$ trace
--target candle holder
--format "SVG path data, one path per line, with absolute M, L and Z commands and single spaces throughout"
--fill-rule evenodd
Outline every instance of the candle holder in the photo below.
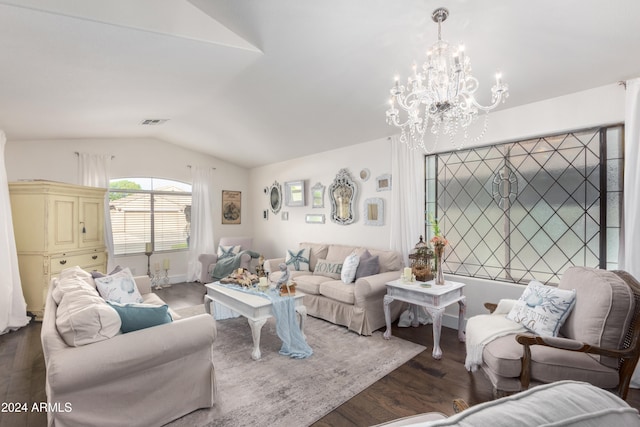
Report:
M 153 277 L 151 273 L 150 266 L 150 256 L 154 253 L 150 251 L 145 251 L 145 255 L 148 257 L 147 268 L 147 273 L 148 277 L 152 278 Z
M 155 273 L 151 279 L 151 283 L 152 289 L 157 290 L 163 289 L 162 288 L 161 284 L 160 269 L 156 266 Z
M 171 287 L 170 280 L 169 282 L 168 270 L 170 269 L 166 268 L 164 270 L 164 276 L 162 280 L 163 284 L 162 287 L 164 288 Z

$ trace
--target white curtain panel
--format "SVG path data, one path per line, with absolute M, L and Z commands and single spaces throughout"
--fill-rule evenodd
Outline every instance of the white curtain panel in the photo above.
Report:
M 215 205 L 213 197 L 214 181 L 214 170 L 210 167 L 200 167 L 192 166 L 192 197 L 191 220 L 191 230 L 189 246 L 187 273 L 187 282 L 192 282 L 200 279 L 201 271 L 201 265 L 198 259 L 199 255 L 205 253 L 211 254 L 215 252 L 214 241 L 214 209 Z
M 390 241 L 391 249 L 402 253 L 406 267 L 410 265 L 408 255 L 418 241 L 420 235 L 424 235 L 425 225 L 424 154 L 421 150 L 412 150 L 405 144 L 400 141 L 399 136 L 392 136 L 391 140 L 392 152 L 392 164 L 391 168 L 393 183 L 390 213 L 390 222 L 391 226 Z
M 112 157 L 110 155 L 83 153 L 79 153 L 79 181 L 81 185 L 108 189 L 110 182 L 110 169 Z M 115 266 L 114 253 L 114 247 L 111 223 L 108 192 L 105 194 L 104 211 L 104 217 L 105 221 L 104 228 L 104 239 L 108 254 L 107 272 L 112 271 Z
M 623 249 L 620 253 L 620 268 L 628 272 L 640 281 L 640 155 L 640 77 L 632 80 L 627 81 L 626 90 L 625 117 L 625 139 L 624 194 Z M 640 368 L 636 368 L 630 386 L 634 388 L 640 388 Z
M 26 304 L 21 286 L 15 238 L 13 227 L 8 182 L 5 164 L 5 152 L 6 138 L 4 132 L 0 130 L 0 224 L 1 234 L 6 237 L 0 239 L 0 335 L 27 325 L 30 320 L 26 313 Z

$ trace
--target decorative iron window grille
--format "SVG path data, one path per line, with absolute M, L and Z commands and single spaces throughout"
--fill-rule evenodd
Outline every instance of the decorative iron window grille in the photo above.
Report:
M 546 283 L 556 283 L 567 268 L 575 265 L 613 269 L 617 268 L 623 193 L 623 125 L 615 125 L 520 141 L 426 156 L 426 219 L 430 213 L 439 219 L 441 228 L 450 243 L 445 252 L 443 269 L 446 273 L 520 283 L 526 283 L 533 279 Z M 431 230 L 427 222 L 426 235 L 431 237 Z

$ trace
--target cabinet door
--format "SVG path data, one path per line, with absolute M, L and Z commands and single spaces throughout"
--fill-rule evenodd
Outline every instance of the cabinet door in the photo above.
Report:
M 79 230 L 78 209 L 78 198 L 58 195 L 52 195 L 48 204 L 49 211 L 48 216 L 49 225 L 48 230 L 48 247 L 50 251 L 66 250 L 73 249 L 78 247 L 78 234 Z
M 79 200 L 80 241 L 79 248 L 99 247 L 104 246 L 104 198 L 92 198 L 80 197 Z

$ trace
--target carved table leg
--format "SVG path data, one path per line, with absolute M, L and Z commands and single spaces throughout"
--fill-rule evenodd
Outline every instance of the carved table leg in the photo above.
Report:
M 458 337 L 460 342 L 466 342 L 466 335 L 464 329 L 463 331 L 465 312 L 466 314 L 466 297 L 463 296 L 458 302 L 459 306 L 458 332 Z
M 394 301 L 394 297 L 387 295 L 385 295 L 383 299 L 384 314 L 385 316 L 386 330 L 383 336 L 386 339 L 390 339 L 391 335 L 391 325 L 390 306 L 389 308 L 390 303 Z
M 253 350 L 251 356 L 253 360 L 259 360 L 261 357 L 261 352 L 259 346 L 260 346 L 261 330 L 265 323 L 267 319 L 262 319 L 258 320 L 248 319 L 249 324 L 251 328 L 253 341 Z
M 444 308 L 438 308 L 425 307 L 428 312 L 432 318 L 433 322 L 433 330 L 434 348 L 432 353 L 432 357 L 439 360 L 442 356 L 442 352 L 439 345 L 441 330 L 442 323 L 442 319 Z
M 304 325 L 307 314 L 307 311 L 306 306 L 297 306 L 296 309 L 297 314 L 298 312 L 299 318 L 299 325 L 302 335 L 306 340 L 306 337 L 304 333 Z

